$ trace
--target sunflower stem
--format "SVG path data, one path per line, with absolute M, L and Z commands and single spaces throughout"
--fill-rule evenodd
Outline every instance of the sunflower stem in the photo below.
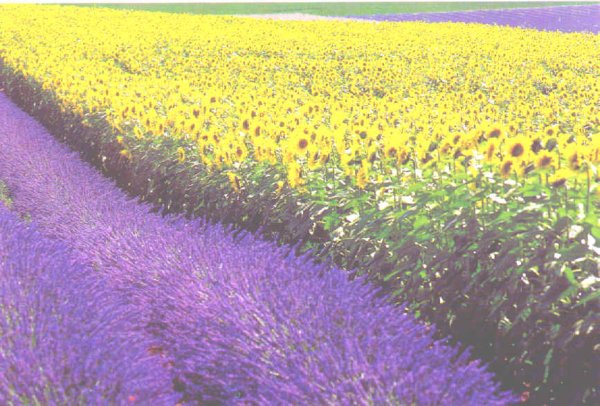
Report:
M 569 211 L 568 192 L 568 188 L 566 183 L 564 186 L 565 210 L 567 218 L 568 216 Z M 565 243 L 568 244 L 569 238 L 569 229 L 567 226 L 565 229 Z
M 565 183 L 564 188 L 564 199 L 565 213 L 568 217 L 569 209 L 569 203 L 567 186 Z
M 399 204 L 399 201 L 397 192 L 397 188 L 400 184 L 401 179 L 400 174 L 400 166 L 397 160 L 396 161 L 396 174 L 397 182 L 395 185 L 392 181 L 392 188 L 394 200 L 394 208 L 397 208 Z
M 590 203 L 591 185 L 591 181 L 590 168 L 586 165 L 586 209 L 585 211 L 587 216 L 590 212 Z

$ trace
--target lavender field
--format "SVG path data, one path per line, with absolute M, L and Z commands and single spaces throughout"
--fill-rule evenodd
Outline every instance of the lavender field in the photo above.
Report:
M 0 94 L 0 177 L 7 185 L 15 214 L 28 217 L 36 226 L 37 232 L 1 208 L 0 252 L 5 259 L 1 264 L 2 309 L 18 309 L 16 316 L 3 316 L 0 322 L 2 348 L 0 365 L 14 373 L 3 376 L 0 399 L 4 404 L 25 398 L 47 404 L 76 399 L 84 403 L 124 403 L 169 404 L 168 398 L 195 405 L 199 402 L 281 404 L 361 403 L 367 399 L 377 404 L 392 402 L 425 404 L 504 405 L 516 399 L 508 393 L 501 393 L 484 367 L 445 343 L 431 339 L 434 331 L 376 296 L 376 291 L 359 279 L 350 283 L 342 271 L 317 264 L 249 235 L 235 237 L 222 227 L 152 213 L 150 207 L 133 201 L 67 149 L 4 96 Z M 26 323 L 13 318 L 33 311 L 37 316 Z M 41 339 L 39 344 L 31 338 L 33 329 Z M 18 283 L 19 278 L 27 279 L 29 287 Z M 130 348 L 127 357 L 120 350 Z M 119 375 L 105 375 L 115 369 Z
M 29 403 L 38 404 L 121 404 L 129 400 L 145 403 L 173 404 L 177 402 L 169 375 L 165 373 L 162 360 L 149 355 L 148 350 L 156 343 L 138 327 L 137 310 L 122 293 L 112 290 L 93 269 L 75 260 L 69 247 L 58 241 L 44 237 L 35 226 L 28 224 L 0 203 L 0 372 L 0 403 L 4 405 Z
M 565 6 L 534 8 L 526 8 L 491 10 L 483 10 L 448 12 L 413 13 L 389 15 L 354 16 L 370 20 L 396 22 L 421 21 L 433 23 L 442 22 L 476 23 L 527 28 L 549 31 L 574 32 L 590 32 L 596 34 L 600 32 L 600 4 L 588 5 Z

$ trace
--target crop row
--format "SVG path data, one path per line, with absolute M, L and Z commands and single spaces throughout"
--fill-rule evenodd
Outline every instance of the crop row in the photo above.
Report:
M 87 404 L 124 403 L 128 399 L 144 402 L 174 403 L 176 399 L 172 394 L 170 379 L 157 359 L 149 359 L 147 352 L 153 341 L 134 329 L 136 313 L 126 299 L 105 286 L 101 278 L 85 266 L 73 260 L 71 252 L 64 244 L 44 238 L 32 225 L 27 225 L 0 202 L 0 371 L 0 403 L 5 405 L 22 404 Z
M 472 23 L 492 24 L 551 31 L 570 32 L 590 32 L 596 34 L 600 33 L 600 5 L 594 4 L 592 5 L 560 6 L 551 7 L 493 10 L 480 10 L 445 12 L 415 13 L 357 16 L 368 20 L 403 22 L 411 21 Z
M 182 402 L 273 403 L 314 404 L 354 402 L 440 404 L 506 404 L 513 396 L 503 393 L 498 395 L 490 373 L 445 342 L 432 340 L 433 330 L 376 296 L 376 291 L 362 280 L 348 281 L 345 272 L 312 262 L 247 234 L 235 236 L 220 227 L 152 213 L 149 206 L 128 199 L 120 190 L 51 137 L 42 127 L 2 96 L 0 100 L 0 175 L 10 190 L 11 208 L 39 225 L 39 232 L 72 248 L 74 259 L 91 268 L 64 268 L 65 275 L 58 275 L 65 260 L 45 273 L 32 260 L 32 269 L 48 281 L 71 290 L 59 291 L 66 309 L 101 306 L 97 315 L 85 312 L 78 315 L 83 333 L 67 329 L 65 333 L 90 351 L 88 340 L 105 340 L 104 335 L 92 336 L 98 326 L 119 337 L 140 342 L 142 354 L 135 352 L 119 360 L 120 352 L 108 359 L 124 363 L 137 356 L 123 374 L 135 369 L 149 358 L 163 366 L 173 388 Z M 23 248 L 11 255 L 16 262 L 52 256 L 53 250 L 24 241 L 20 234 L 2 228 L 0 235 Z M 36 286 L 24 290 L 25 306 L 41 302 L 60 315 L 65 311 L 35 295 L 54 294 Z M 35 347 L 43 360 L 62 355 L 52 347 Z M 0 390 L 3 396 L 26 394 L 25 388 L 7 385 Z M 32 387 L 42 391 L 49 380 L 40 378 Z M 23 329 L 13 333 L 26 342 L 32 342 Z M 40 318 L 41 328 L 54 328 L 52 321 Z M 68 349 L 68 340 L 56 343 L 59 350 Z M 13 335 L 10 321 L 2 338 Z M 26 308 L 16 308 L 16 315 L 30 314 Z M 54 376 L 50 386 L 61 384 L 60 376 Z M 10 355 L 23 364 L 20 352 Z M 13 269 L 8 261 L 3 263 L 7 272 Z M 83 357 L 83 364 L 72 367 L 82 369 L 88 364 Z M 21 366 L 35 370 L 36 364 Z M 90 358 L 103 353 L 91 351 Z M 143 336 L 138 341 L 131 331 Z M 17 374 L 27 377 L 27 369 Z M 43 404 L 51 399 L 37 398 Z M 138 396 L 153 396 L 152 391 Z
M 12 97 L 127 190 L 170 211 L 202 216 L 247 228 L 312 251 L 319 259 L 333 258 L 339 266 L 365 274 L 399 302 L 406 302 L 417 315 L 439 326 L 441 332 L 475 346 L 476 355 L 490 361 L 505 383 L 521 391 L 530 391 L 536 402 L 590 400 L 594 395 L 594 365 L 597 361 L 598 267 L 598 117 L 598 37 L 593 35 L 540 33 L 499 27 L 412 24 L 300 23 L 49 7 L 39 8 L 6 7 L 0 40 L 1 82 Z

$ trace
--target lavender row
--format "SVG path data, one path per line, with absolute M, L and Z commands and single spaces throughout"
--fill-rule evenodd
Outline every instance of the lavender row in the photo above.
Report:
M 287 254 L 288 250 L 247 235 L 236 238 L 221 227 L 173 217 L 162 217 L 151 212 L 151 208 L 129 199 L 111 183 L 84 163 L 0 94 L 0 176 L 11 189 L 14 209 L 22 213 L 29 213 L 47 236 L 63 241 L 74 249 L 79 259 L 96 269 L 107 289 L 128 298 L 128 305 L 135 307 L 139 329 L 158 343 L 151 349 L 170 369 L 174 389 L 182 394 L 182 402 L 215 401 L 230 403 L 295 403 L 299 404 L 387 402 L 427 404 L 507 404 L 514 400 L 510 394 L 500 393 L 490 374 L 476 361 L 469 361 L 468 355 L 432 337 L 433 331 L 376 296 L 376 292 L 361 280 L 349 282 L 344 272 Z
M 0 202 L 0 372 L 0 404 L 125 404 L 131 402 L 149 402 L 174 403 L 175 399 L 168 374 L 159 358 L 147 353 L 154 343 L 135 329 L 135 313 L 123 300 L 104 287 L 101 280 L 85 267 L 73 261 L 69 251 L 63 244 L 45 239 L 31 226 L 27 227 Z
M 381 21 L 403 22 L 407 21 L 444 22 L 477 23 L 536 29 L 550 31 L 573 32 L 590 32 L 596 34 L 600 32 L 600 5 L 582 5 L 580 6 L 563 6 L 532 8 L 526 8 L 491 10 L 483 10 L 448 12 L 413 13 L 384 15 L 354 16 L 357 18 Z

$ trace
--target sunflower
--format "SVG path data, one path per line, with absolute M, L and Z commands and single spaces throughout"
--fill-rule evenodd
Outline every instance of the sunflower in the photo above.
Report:
M 571 144 L 567 148 L 565 152 L 565 156 L 567 163 L 568 168 L 573 171 L 577 171 L 581 169 L 582 165 L 582 157 L 576 145 Z
M 534 154 L 538 154 L 543 148 L 543 143 L 541 138 L 539 137 L 538 137 L 534 139 L 529 143 L 529 148 Z
M 561 187 L 565 185 L 571 173 L 568 169 L 564 168 L 562 168 L 558 170 L 549 178 L 549 184 L 553 187 L 557 187 L 555 188 Z
M 554 166 L 556 162 L 556 158 L 555 154 L 550 153 L 546 151 L 543 151 L 536 157 L 535 164 L 536 169 L 538 169 L 542 170 L 550 168 Z
M 239 162 L 243 162 L 246 158 L 248 156 L 248 152 L 246 148 L 242 144 L 236 146 L 235 151 L 236 160 Z
M 459 145 L 459 144 L 462 140 L 463 135 L 459 133 L 456 133 L 452 138 L 452 144 L 455 146 Z
M 500 168 L 500 172 L 503 177 L 508 177 L 513 171 L 515 164 L 515 163 L 512 159 L 508 158 L 501 163 Z
M 236 173 L 230 172 L 228 172 L 227 174 L 230 184 L 232 188 L 236 193 L 240 193 L 241 183 L 239 178 Z
M 507 156 L 516 160 L 520 160 L 524 159 L 527 151 L 526 147 L 528 144 L 528 140 L 522 137 L 515 137 L 508 140 L 507 145 Z
M 300 154 L 304 153 L 307 149 L 309 145 L 309 142 L 307 138 L 306 137 L 302 137 L 297 141 L 296 146 L 296 151 L 299 155 Z
M 492 139 L 488 141 L 486 150 L 485 151 L 485 160 L 488 162 L 492 162 L 497 156 L 498 146 L 497 141 Z
M 387 158 L 391 158 L 392 159 L 397 157 L 398 153 L 397 147 L 391 146 L 386 149 L 385 154 Z
M 441 145 L 441 146 L 439 150 L 442 155 L 449 155 L 453 150 L 453 146 L 450 142 L 446 141 Z
M 276 193 L 279 194 L 281 193 L 285 185 L 285 182 L 283 181 L 278 181 L 277 184 L 276 189 Z
M 132 155 L 130 151 L 127 149 L 123 149 L 120 151 L 120 155 L 130 160 L 132 159 Z
M 544 129 L 544 135 L 548 137 L 552 137 L 556 136 L 558 131 L 556 127 L 554 126 L 549 126 Z
M 501 126 L 495 125 L 488 130 L 487 135 L 488 138 L 501 138 L 504 134 L 504 132 Z
M 308 169 L 312 171 L 318 169 L 319 165 L 320 167 L 321 159 L 320 153 L 317 149 L 317 151 L 311 151 L 308 155 L 308 160 L 307 165 Z
M 142 129 L 138 126 L 135 126 L 134 129 L 134 134 L 137 140 L 138 139 L 143 139 L 144 137 L 144 133 Z
M 180 148 L 177 148 L 177 159 L 181 164 L 185 162 L 185 149 L 182 148 L 182 147 L 178 147 Z
M 302 170 L 300 166 L 297 162 L 293 161 L 288 166 L 287 177 L 290 187 L 294 188 L 300 186 L 305 182 L 302 178 Z
M 365 189 L 369 179 L 368 170 L 368 165 L 363 159 L 363 162 L 360 168 L 357 173 L 356 178 L 357 185 L 359 189 Z
M 587 151 L 587 158 L 589 162 L 596 163 L 600 162 L 600 143 L 596 144 L 598 145 L 593 145 L 588 148 Z
M 517 133 L 519 126 L 515 123 L 511 123 L 509 124 L 508 125 L 508 131 L 513 135 Z

